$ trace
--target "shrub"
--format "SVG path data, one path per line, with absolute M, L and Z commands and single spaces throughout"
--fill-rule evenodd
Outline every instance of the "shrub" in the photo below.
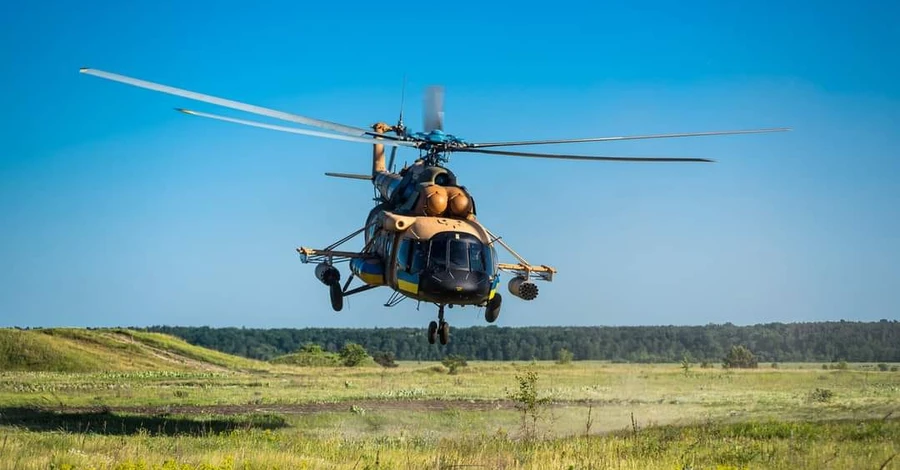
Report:
M 559 349 L 557 364 L 563 365 L 571 363 L 574 357 L 573 353 L 569 351 L 565 348 Z
M 879 370 L 880 371 L 884 372 L 889 370 L 889 366 L 885 363 L 878 363 L 877 366 Z
M 732 347 L 728 354 L 726 356 L 723 361 L 723 368 L 758 368 L 758 362 L 750 350 L 743 346 L 737 345 Z
M 692 363 L 688 357 L 687 355 L 684 355 L 681 363 L 681 367 L 685 375 L 688 375 L 691 367 L 692 367 Z
M 393 352 L 387 351 L 389 352 L 379 352 L 373 355 L 374 361 L 383 367 L 388 368 L 392 368 L 398 366 L 395 361 L 395 357 Z
M 442 360 L 442 364 L 449 370 L 449 374 L 453 375 L 457 374 L 460 367 L 466 367 L 467 363 L 465 357 L 460 355 L 448 355 Z
M 523 375 L 516 374 L 516 379 L 518 383 L 518 390 L 514 392 L 509 393 L 508 398 L 516 403 L 516 408 L 522 412 L 522 420 L 521 429 L 526 439 L 532 439 L 536 437 L 536 425 L 539 419 L 541 419 L 546 405 L 550 403 L 550 397 L 540 397 L 538 393 L 536 384 L 538 379 L 537 373 L 530 369 Z
M 340 350 L 339 355 L 344 366 L 351 367 L 357 366 L 363 363 L 368 357 L 368 355 L 364 347 L 356 343 L 348 343 Z
M 338 355 L 334 353 L 326 351 L 317 344 L 311 343 L 307 343 L 294 353 L 274 358 L 270 362 L 276 364 L 285 364 L 301 366 L 328 367 L 340 365 L 340 359 Z
M 825 403 L 830 402 L 834 396 L 834 392 L 829 389 L 817 388 L 810 393 L 809 397 L 810 401 Z

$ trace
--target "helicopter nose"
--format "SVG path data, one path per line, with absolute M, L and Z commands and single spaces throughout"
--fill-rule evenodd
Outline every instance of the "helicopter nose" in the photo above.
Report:
M 479 302 L 490 293 L 490 278 L 484 273 L 456 270 L 448 270 L 446 271 L 436 272 L 422 278 L 420 284 L 421 291 L 436 299 L 449 303 Z

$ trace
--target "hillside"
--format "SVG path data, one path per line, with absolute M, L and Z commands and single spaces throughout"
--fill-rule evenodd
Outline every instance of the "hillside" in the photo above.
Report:
M 30 330 L 0 329 L 0 371 L 43 371 L 66 372 L 133 371 L 158 370 L 195 371 L 259 370 L 268 368 L 265 363 L 235 356 L 189 344 L 183 340 L 166 334 L 134 331 L 126 329 L 99 329 L 52 328 Z

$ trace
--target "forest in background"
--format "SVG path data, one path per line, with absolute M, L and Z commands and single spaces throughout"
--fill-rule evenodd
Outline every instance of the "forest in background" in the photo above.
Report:
M 556 360 L 562 348 L 574 354 L 574 360 L 606 360 L 620 362 L 679 362 L 686 358 L 692 361 L 719 363 L 733 346 L 745 346 L 761 362 L 900 362 L 900 321 L 882 320 L 877 322 L 849 322 L 775 323 L 741 326 L 728 323 L 699 326 L 515 327 L 482 326 L 453 329 L 448 346 L 432 345 L 427 342 L 425 328 L 292 328 L 276 329 L 157 326 L 136 329 L 172 334 L 193 344 L 249 358 L 266 360 L 296 351 L 308 343 L 318 344 L 327 351 L 337 352 L 347 343 L 361 343 L 369 353 L 389 352 L 398 360 L 440 360 L 450 354 L 460 355 L 471 360 Z

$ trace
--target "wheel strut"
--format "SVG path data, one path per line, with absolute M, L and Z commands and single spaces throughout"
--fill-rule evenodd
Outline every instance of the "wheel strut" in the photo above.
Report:
M 448 344 L 450 335 L 450 326 L 444 319 L 444 311 L 445 305 L 441 304 L 439 307 L 438 317 L 439 323 L 437 333 L 440 344 L 444 345 Z

